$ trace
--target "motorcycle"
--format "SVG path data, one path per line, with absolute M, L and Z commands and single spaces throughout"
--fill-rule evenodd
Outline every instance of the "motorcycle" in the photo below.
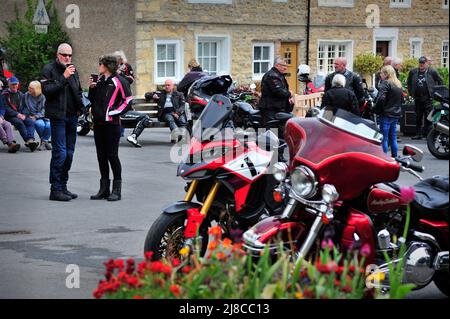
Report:
M 83 107 L 82 112 L 78 119 L 77 132 L 78 136 L 86 136 L 93 128 L 93 120 L 91 110 L 91 103 L 87 96 L 87 92 L 82 94 Z M 141 120 L 147 116 L 146 114 L 138 111 L 131 110 L 123 114 L 120 115 L 121 126 L 124 128 L 134 129 Z
M 305 88 L 303 91 L 303 95 L 307 95 L 315 93 L 324 92 L 325 86 L 324 79 L 321 81 L 317 83 L 313 82 L 309 76 L 310 72 L 310 67 L 307 65 L 300 65 L 298 68 L 297 72 L 298 78 L 299 81 L 305 84 Z
M 427 147 L 432 155 L 439 159 L 449 159 L 449 95 L 448 88 L 444 86 L 438 86 L 435 88 L 434 99 L 440 103 L 440 105 L 435 105 L 428 116 L 428 121 L 433 122 L 433 127 L 427 135 Z
M 378 94 L 378 91 L 374 88 L 373 87 L 369 88 L 366 80 L 362 79 L 364 94 L 364 102 L 360 107 L 360 113 L 362 118 L 370 120 L 376 123 L 377 123 L 377 117 L 375 113 L 375 101 Z
M 152 225 L 145 240 L 144 252 L 153 252 L 153 258 L 158 259 L 163 257 L 180 258 L 179 250 L 187 246 L 192 253 L 197 247 L 201 254 L 205 254 L 208 241 L 208 229 L 214 221 L 222 228 L 224 236 L 231 238 L 237 233 L 242 233 L 261 219 L 281 212 L 281 206 L 272 199 L 272 192 L 276 184 L 272 176 L 267 173 L 273 157 L 272 149 L 277 147 L 279 140 L 271 131 L 251 137 L 248 131 L 235 129 L 235 123 L 238 118 L 247 117 L 243 125 L 249 127 L 259 127 L 260 116 L 258 111 L 245 102 L 239 102 L 240 96 L 214 95 L 205 108 L 194 125 L 192 138 L 188 147 L 187 156 L 179 163 L 177 175 L 187 181 L 186 194 L 183 200 L 174 203 L 163 209 L 162 213 Z M 197 202 L 193 201 L 196 195 Z
M 448 295 L 449 279 L 448 254 L 449 245 L 448 236 L 448 177 L 436 177 L 424 180 L 417 174 L 425 169 L 419 164 L 424 153 L 413 146 L 405 146 L 403 156 L 395 159 L 389 157 L 382 151 L 381 144 L 382 137 L 375 124 L 345 111 L 323 109 L 315 118 L 296 118 L 288 121 L 285 134 L 291 157 L 289 165 L 275 165 L 274 177 L 281 183 L 275 192 L 282 198 L 285 206 L 283 213 L 263 220 L 243 234 L 244 246 L 252 255 L 257 256 L 266 248 L 276 256 L 280 238 L 286 250 L 294 251 L 296 263 L 319 256 L 322 241 L 330 239 L 343 254 L 356 246 L 370 247 L 370 252 L 366 259 L 366 266 L 372 265 L 386 276 L 379 284 L 380 288 L 389 289 L 389 264 L 385 261 L 383 252 L 387 252 L 394 265 L 401 263 L 405 269 L 403 283 L 414 283 L 418 289 L 433 281 L 442 292 Z M 395 183 L 401 171 L 408 172 L 419 178 L 420 182 L 414 186 L 415 198 L 411 205 L 411 220 L 406 242 L 407 248 L 404 256 L 398 256 L 401 240 L 395 241 L 403 235 L 407 205 L 402 199 L 399 186 Z

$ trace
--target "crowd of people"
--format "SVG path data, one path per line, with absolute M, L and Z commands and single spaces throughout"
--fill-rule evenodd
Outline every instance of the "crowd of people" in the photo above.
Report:
M 14 134 L 13 127 L 17 129 L 27 148 L 32 152 L 36 150 L 52 150 L 50 166 L 50 200 L 69 201 L 78 197 L 67 189 L 67 185 L 76 142 L 78 117 L 83 106 L 80 79 L 72 60 L 72 47 L 68 44 L 61 44 L 58 48 L 55 60 L 43 67 L 41 80 L 29 82 L 27 93 L 19 91 L 20 82 L 16 76 L 9 77 L 5 87 L 0 79 L 0 139 L 7 147 L 9 153 L 16 153 L 21 147 Z M 99 75 L 94 79 L 91 74 L 88 98 L 91 102 L 94 126 L 94 136 L 100 175 L 100 189 L 96 195 L 91 196 L 92 200 L 106 199 L 110 201 L 121 200 L 121 165 L 118 153 L 120 137 L 124 135 L 119 116 L 132 109 L 132 97 L 130 86 L 135 80 L 133 70 L 122 51 L 118 51 L 113 54 L 99 57 Z M 375 78 L 375 85 L 378 90 L 375 111 L 379 118 L 379 126 L 383 137 L 382 146 L 385 153 L 391 152 L 392 157 L 397 157 L 398 151 L 396 132 L 398 121 L 401 116 L 405 93 L 398 76 L 403 62 L 398 58 L 386 57 L 383 66 Z M 335 71 L 326 77 L 322 107 L 345 110 L 359 116 L 361 107 L 366 100 L 361 77 L 347 68 L 347 60 L 343 57 L 337 57 L 334 62 Z M 163 91 L 150 96 L 158 105 L 158 119 L 168 123 L 171 131 L 186 125 L 185 103 L 189 87 L 198 79 L 207 75 L 193 58 L 189 63 L 189 70 L 176 89 L 174 80 L 166 79 Z M 274 119 L 278 112 L 292 113 L 295 95 L 286 80 L 287 60 L 276 56 L 273 67 L 262 77 L 260 107 L 263 125 Z M 430 67 L 431 58 L 422 57 L 418 59 L 419 67 L 410 71 L 407 80 L 408 93 L 414 98 L 417 117 L 417 133 L 414 139 L 419 139 L 426 134 L 430 124 L 426 118 L 432 106 L 432 96 L 436 85 L 442 85 L 443 81 L 436 70 Z M 137 140 L 144 129 L 152 121 L 145 115 L 126 140 L 137 147 L 141 147 Z M 110 168 L 113 174 L 113 186 L 111 191 Z M 280 139 L 285 128 L 279 127 Z M 39 137 L 39 142 L 35 140 L 35 132 Z

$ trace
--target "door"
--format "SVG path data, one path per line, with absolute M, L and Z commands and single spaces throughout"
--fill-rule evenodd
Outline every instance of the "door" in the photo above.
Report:
M 288 67 L 286 78 L 289 85 L 290 90 L 295 91 L 293 92 L 298 93 L 297 67 L 298 55 L 298 43 L 281 43 L 280 56 L 286 59 Z
M 376 44 L 376 53 L 377 55 L 381 55 L 384 58 L 388 56 L 389 54 L 389 49 L 390 41 L 377 41 Z

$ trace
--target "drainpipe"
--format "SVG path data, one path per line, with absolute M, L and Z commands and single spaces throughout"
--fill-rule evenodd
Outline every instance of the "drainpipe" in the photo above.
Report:
M 306 64 L 309 65 L 309 56 L 310 38 L 310 33 L 311 15 L 311 0 L 308 0 L 307 7 L 307 18 L 306 37 Z

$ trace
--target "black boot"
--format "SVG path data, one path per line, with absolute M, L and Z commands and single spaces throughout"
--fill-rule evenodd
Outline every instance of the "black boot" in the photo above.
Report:
M 113 187 L 111 195 L 106 199 L 109 201 L 116 201 L 121 200 L 121 187 L 122 181 L 120 180 L 113 180 Z
M 63 191 L 64 194 L 69 196 L 72 198 L 70 199 L 74 199 L 78 198 L 78 195 L 71 192 L 67 189 L 67 186 L 64 186 L 62 191 Z
M 49 200 L 56 201 L 62 201 L 66 202 L 71 200 L 72 198 L 68 195 L 67 195 L 62 191 L 54 191 L 52 190 L 50 194 Z
M 107 199 L 110 195 L 110 179 L 101 179 L 100 182 L 100 189 L 97 194 L 90 197 L 91 200 L 96 200 Z

